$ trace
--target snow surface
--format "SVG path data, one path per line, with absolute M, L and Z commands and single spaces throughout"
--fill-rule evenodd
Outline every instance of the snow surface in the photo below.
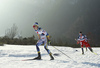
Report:
M 50 57 L 49 56 L 45 50 L 43 46 L 40 46 L 41 51 L 42 55 L 42 60 L 25 61 L 23 61 L 21 60 L 33 58 L 37 56 L 36 48 L 35 45 L 31 46 L 27 46 L 11 45 L 6 45 L 4 46 L 0 46 L 0 68 L 100 68 L 100 52 L 99 54 L 100 49 L 100 48 L 93 48 L 93 49 L 97 54 L 98 52 L 98 55 L 96 55 L 92 53 L 88 50 L 87 53 L 85 50 L 85 55 L 81 55 L 81 49 L 79 48 L 63 47 L 55 47 L 57 48 L 72 58 L 72 59 L 69 58 L 64 55 L 51 46 L 49 46 L 49 48 L 53 54 L 58 54 L 58 56 L 54 56 L 55 58 L 55 60 L 50 61 Z

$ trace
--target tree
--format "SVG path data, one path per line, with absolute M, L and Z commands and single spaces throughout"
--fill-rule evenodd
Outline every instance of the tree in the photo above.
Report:
M 5 37 L 7 37 L 11 39 L 12 39 L 17 35 L 18 31 L 18 26 L 17 28 L 16 24 L 12 24 L 14 25 L 9 29 L 8 28 L 5 32 Z

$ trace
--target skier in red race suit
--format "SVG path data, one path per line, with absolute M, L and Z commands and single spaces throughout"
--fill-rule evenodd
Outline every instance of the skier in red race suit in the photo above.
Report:
M 94 53 L 89 43 L 88 42 L 87 36 L 83 34 L 81 33 L 83 32 L 79 32 L 79 35 L 77 40 L 77 44 L 81 43 L 80 44 L 82 49 L 82 54 L 84 54 L 84 50 L 83 47 L 85 44 L 86 48 L 87 48 L 93 53 Z

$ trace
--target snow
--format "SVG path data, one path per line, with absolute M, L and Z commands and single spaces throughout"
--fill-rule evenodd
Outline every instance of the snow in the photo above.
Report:
M 56 45 L 56 49 L 57 48 L 72 58 L 72 59 L 69 58 L 61 53 L 51 46 L 49 46 L 50 51 L 54 54 L 60 54 L 57 56 L 54 55 L 55 59 L 56 60 L 51 60 L 50 62 L 50 58 L 49 56 L 45 50 L 43 46 L 40 46 L 40 48 L 42 56 L 42 60 L 25 61 L 23 61 L 21 60 L 33 58 L 37 56 L 36 48 L 35 45 L 29 46 L 12 45 L 7 45 L 7 44 L 4 46 L 0 46 L 0 68 L 100 68 L 100 56 L 99 52 L 100 48 L 93 48 L 93 50 L 97 53 L 99 54 L 97 55 L 96 55 L 92 53 L 88 50 L 87 53 L 85 50 L 85 55 L 81 55 L 81 49 L 79 48 L 63 47 L 57 47 Z

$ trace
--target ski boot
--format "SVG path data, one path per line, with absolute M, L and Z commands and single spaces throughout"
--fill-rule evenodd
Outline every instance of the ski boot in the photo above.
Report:
M 34 60 L 41 60 L 41 55 L 42 54 L 38 53 L 38 57 L 35 57 Z
M 54 60 L 54 58 L 50 52 L 50 57 L 51 59 L 49 60 Z
M 82 52 L 82 55 L 84 55 L 84 52 Z

